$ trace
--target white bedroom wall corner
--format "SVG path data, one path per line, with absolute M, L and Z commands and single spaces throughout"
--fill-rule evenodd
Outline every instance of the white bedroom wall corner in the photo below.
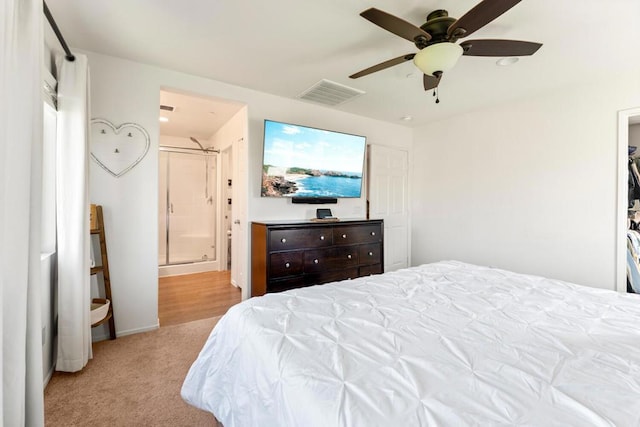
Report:
M 638 104 L 638 80 L 630 75 L 624 79 L 609 82 L 597 91 L 584 85 L 558 89 L 551 92 L 461 115 L 416 129 L 413 157 L 422 163 L 412 171 L 413 199 L 412 216 L 421 220 L 413 223 L 413 263 L 454 259 L 550 277 L 604 289 L 616 289 L 616 210 L 617 130 L 616 113 L 621 109 Z

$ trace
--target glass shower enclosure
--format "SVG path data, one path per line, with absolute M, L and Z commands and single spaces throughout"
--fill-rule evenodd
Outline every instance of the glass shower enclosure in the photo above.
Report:
M 159 266 L 172 266 L 182 264 L 209 263 L 216 260 L 217 189 L 217 154 L 213 152 L 178 150 L 172 150 L 161 147 L 159 155 L 159 255 L 158 260 Z

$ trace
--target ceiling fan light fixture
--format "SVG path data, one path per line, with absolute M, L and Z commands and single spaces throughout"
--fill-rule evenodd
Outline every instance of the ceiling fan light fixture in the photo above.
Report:
M 519 58 L 517 57 L 505 57 L 500 59 L 495 63 L 499 66 L 509 66 L 514 64 L 519 61 Z
M 430 75 L 434 75 L 435 72 L 445 72 L 453 68 L 463 53 L 463 48 L 457 44 L 449 42 L 441 42 L 425 47 L 416 54 L 413 60 L 414 64 L 425 74 Z

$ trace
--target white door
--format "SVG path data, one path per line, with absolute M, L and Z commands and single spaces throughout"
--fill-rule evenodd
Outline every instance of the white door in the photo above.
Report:
M 246 138 L 239 138 L 233 145 L 232 157 L 233 161 L 232 200 L 232 232 L 231 243 L 232 247 L 231 278 L 232 285 L 242 288 L 242 300 L 248 298 L 250 294 L 249 284 L 247 282 L 248 235 L 247 226 L 247 196 L 248 192 L 247 175 L 247 168 L 248 158 L 247 153 Z
M 384 219 L 384 272 L 391 271 L 409 266 L 409 218 L 408 195 L 408 153 L 404 150 L 377 145 L 368 145 L 368 184 L 369 218 L 374 219 Z

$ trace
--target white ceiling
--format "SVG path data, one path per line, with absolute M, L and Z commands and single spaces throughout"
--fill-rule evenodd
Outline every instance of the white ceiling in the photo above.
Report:
M 221 99 L 206 97 L 200 97 L 164 90 L 160 91 L 160 104 L 174 107 L 174 111 L 159 110 L 159 116 L 169 120 L 160 122 L 160 134 L 185 138 L 193 137 L 199 140 L 208 140 L 242 108 L 244 104 Z
M 413 44 L 380 28 L 359 16 L 360 12 L 370 7 L 376 7 L 418 25 L 423 24 L 426 14 L 435 9 L 447 9 L 450 16 L 460 17 L 480 0 L 273 0 L 269 1 L 231 0 L 112 0 L 106 1 L 48 0 L 47 4 L 69 44 L 73 47 L 151 64 L 294 99 L 322 78 L 363 90 L 366 94 L 336 107 L 327 107 L 404 125 L 415 126 L 453 115 L 564 86 L 592 82 L 594 90 L 599 90 L 599 83 L 614 78 L 618 73 L 640 70 L 640 55 L 634 47 L 640 39 L 640 0 L 526 0 L 468 38 L 504 38 L 539 42 L 544 44 L 534 56 L 523 58 L 513 66 L 498 67 L 495 58 L 462 57 L 454 69 L 444 75 L 439 88 L 441 103 L 436 105 L 431 93 L 422 89 L 421 75 L 410 62 L 354 80 L 347 76 L 372 65 L 417 50 Z M 414 117 L 411 122 L 401 121 L 403 116 Z

